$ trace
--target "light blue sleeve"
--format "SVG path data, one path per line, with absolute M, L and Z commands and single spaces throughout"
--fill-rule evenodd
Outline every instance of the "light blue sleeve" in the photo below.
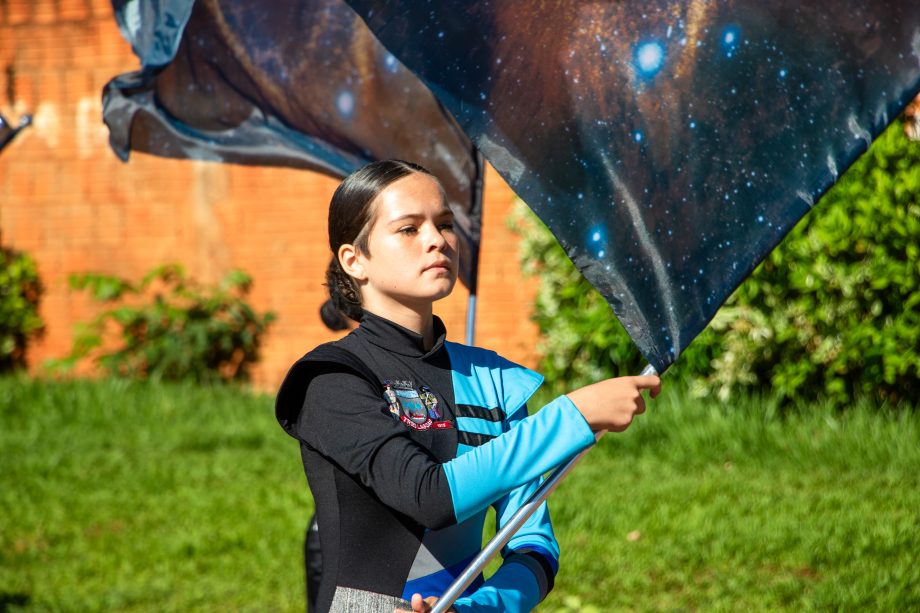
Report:
M 595 441 L 594 434 L 574 404 L 565 396 L 560 396 L 533 415 L 524 419 L 509 431 L 442 465 L 451 491 L 456 521 L 460 523 L 521 485 L 529 483 L 592 445 Z

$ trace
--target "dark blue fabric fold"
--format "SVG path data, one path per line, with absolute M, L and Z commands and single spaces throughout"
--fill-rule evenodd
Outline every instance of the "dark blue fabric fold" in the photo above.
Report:
M 379 44 L 356 14 L 341 0 L 229 0 L 224 2 L 180 0 L 133 0 L 115 2 L 116 20 L 142 62 L 142 70 L 117 76 L 106 87 L 103 94 L 104 121 L 109 126 L 111 147 L 125 161 L 133 150 L 162 156 L 244 164 L 284 166 L 314 170 L 340 178 L 375 159 L 398 158 L 423 164 L 443 182 L 462 243 L 460 278 L 474 291 L 479 247 L 483 166 L 480 155 L 450 115 L 419 80 Z

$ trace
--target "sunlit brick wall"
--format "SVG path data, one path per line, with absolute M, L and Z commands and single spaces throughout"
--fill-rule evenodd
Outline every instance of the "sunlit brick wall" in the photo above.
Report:
M 68 353 L 75 322 L 88 320 L 98 309 L 81 294 L 67 290 L 67 277 L 72 272 L 99 271 L 136 279 L 159 263 L 179 262 L 198 280 L 215 281 L 232 268 L 242 268 L 255 277 L 251 300 L 258 310 L 271 309 L 278 314 L 253 377 L 260 389 L 274 389 L 291 362 L 315 344 L 333 338 L 318 319 L 318 308 L 324 299 L 323 274 L 328 257 L 325 230 L 326 206 L 337 181 L 315 173 L 283 169 L 246 167 L 164 159 L 135 153 L 128 164 L 121 163 L 107 146 L 107 132 L 101 120 L 101 92 L 104 84 L 116 74 L 136 69 L 139 63 L 118 31 L 107 0 L 0 0 L 0 111 L 14 125 L 25 113 L 34 114 L 34 123 L 0 153 L 0 241 L 6 246 L 28 252 L 37 260 L 46 289 L 40 310 L 47 326 L 45 337 L 31 347 L 29 357 L 34 372 L 47 359 Z M 534 283 L 520 278 L 515 241 L 505 222 L 514 195 L 491 168 L 487 176 L 476 343 L 533 366 L 536 332 L 528 316 Z M 464 340 L 467 292 L 459 285 L 454 294 L 435 309 L 446 320 L 451 340 Z

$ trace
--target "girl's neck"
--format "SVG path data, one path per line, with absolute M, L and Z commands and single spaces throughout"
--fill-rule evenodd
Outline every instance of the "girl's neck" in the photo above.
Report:
M 372 304 L 364 305 L 364 309 L 373 314 L 391 321 L 422 336 L 424 348 L 427 350 L 433 347 L 435 341 L 434 337 L 433 318 L 430 302 L 427 309 L 414 309 L 402 304 Z

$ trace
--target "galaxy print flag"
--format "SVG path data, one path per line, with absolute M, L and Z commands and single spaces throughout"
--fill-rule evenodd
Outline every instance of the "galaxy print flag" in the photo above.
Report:
M 305 168 L 341 177 L 375 159 L 398 158 L 419 162 L 438 175 L 445 187 L 463 245 L 460 279 L 475 293 L 475 277 L 480 229 L 482 161 L 468 138 L 425 86 L 378 43 L 361 20 L 342 0 L 157 0 L 114 0 L 116 20 L 142 62 L 143 70 L 118 76 L 106 86 L 103 97 L 104 115 L 113 149 L 125 161 L 131 149 L 168 157 Z
M 650 363 L 662 373 L 708 322 L 730 294 L 920 89 L 920 1 L 858 0 L 789 2 L 661 0 L 639 1 L 474 2 L 451 0 L 424 3 L 405 0 L 348 0 L 382 42 L 400 61 L 423 79 L 511 186 L 550 228 L 580 270 L 604 296 Z

